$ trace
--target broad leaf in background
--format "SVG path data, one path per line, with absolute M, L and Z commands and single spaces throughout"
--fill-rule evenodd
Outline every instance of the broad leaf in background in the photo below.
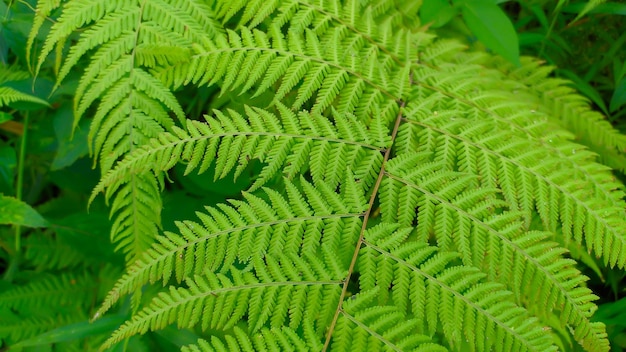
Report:
M 446 24 L 458 14 L 458 8 L 454 7 L 446 0 L 431 0 L 423 2 L 423 3 L 420 9 L 420 19 L 423 24 L 426 25 L 430 24 L 430 27 L 434 28 L 438 28 Z
M 54 127 L 55 133 L 59 146 L 50 170 L 58 170 L 73 164 L 78 159 L 88 154 L 87 138 L 89 127 L 89 120 L 82 120 L 74 132 L 73 129 L 73 122 L 74 118 L 71 104 L 67 104 L 59 109 L 53 118 Z
M 35 210 L 27 204 L 15 198 L 2 195 L 0 195 L 0 224 L 6 225 L 8 224 L 21 225 L 31 227 L 43 227 L 48 226 L 48 222 Z
M 486 46 L 509 61 L 517 65 L 521 65 L 519 54 L 519 44 L 517 34 L 514 27 L 506 13 L 491 0 L 465 0 L 459 3 L 462 5 L 462 14 L 466 24 L 481 42 Z
M 610 111 L 613 112 L 617 111 L 620 107 L 626 103 L 626 77 L 622 77 L 622 78 L 616 87 L 610 102 Z

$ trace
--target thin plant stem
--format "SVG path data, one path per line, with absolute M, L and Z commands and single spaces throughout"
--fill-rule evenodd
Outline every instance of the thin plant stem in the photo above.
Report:
M 16 190 L 16 199 L 22 200 L 23 194 L 24 160 L 25 162 L 26 147 L 28 135 L 29 117 L 29 112 L 27 111 L 24 115 L 24 131 L 20 143 L 20 150 L 19 154 L 17 175 Z M 19 265 L 21 246 L 21 225 L 15 225 L 15 247 L 14 245 L 15 252 L 10 262 L 9 266 L 5 272 L 3 278 L 4 281 L 11 282 L 15 273 L 16 273 Z
M 17 180 L 16 189 L 16 197 L 18 200 L 22 200 L 23 194 L 23 189 L 24 165 L 26 150 L 27 139 L 28 135 L 29 117 L 29 112 L 25 112 L 24 125 L 23 133 L 20 144 L 20 151 L 19 155 Z M 20 255 L 19 254 L 21 247 L 21 229 L 20 225 L 15 225 L 15 245 L 16 255 Z

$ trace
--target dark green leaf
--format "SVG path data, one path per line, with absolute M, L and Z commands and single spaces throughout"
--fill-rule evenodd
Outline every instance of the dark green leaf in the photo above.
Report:
M 514 27 L 512 23 L 505 13 L 495 4 L 491 1 L 485 0 L 469 1 L 463 1 L 462 11 L 463 17 L 467 25 L 481 42 L 496 53 L 502 56 L 511 62 L 519 66 L 520 64 L 518 38 Z
M 626 4 L 622 3 L 608 2 L 597 6 L 588 11 L 589 14 L 599 14 L 622 15 L 626 15 Z M 561 11 L 568 13 L 576 13 L 578 14 L 587 6 L 588 2 L 582 2 L 580 3 L 575 3 L 564 7 Z
M 433 28 L 438 28 L 448 23 L 453 17 L 457 15 L 458 9 L 450 5 L 450 3 L 446 0 L 430 0 L 424 2 L 421 7 L 419 11 L 420 20 L 424 24 L 431 24 L 430 26 Z
M 0 145 L 0 193 L 8 194 L 13 192 L 14 174 L 14 170 L 17 164 L 16 153 L 13 147 L 6 145 Z
M 201 337 L 189 330 L 183 329 L 179 329 L 171 325 L 161 330 L 156 331 L 155 334 L 163 339 L 167 342 L 172 344 L 179 348 L 183 346 L 192 344 L 196 342 Z
M 72 132 L 74 119 L 72 108 L 69 103 L 58 110 L 54 117 L 54 127 L 59 147 L 52 163 L 51 170 L 57 170 L 69 166 L 81 157 L 87 155 L 88 151 L 87 141 L 87 137 L 89 129 L 89 120 L 82 120 L 76 131 Z

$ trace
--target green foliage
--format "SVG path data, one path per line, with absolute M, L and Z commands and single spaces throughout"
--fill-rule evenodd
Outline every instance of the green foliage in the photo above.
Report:
M 519 56 L 515 31 L 502 8 L 490 1 L 427 2 L 334 0 L 94 0 L 42 0 L 6 6 L 7 18 L 31 18 L 29 29 L 19 32 L 22 44 L 11 46 L 12 67 L 29 67 L 36 79 L 30 96 L 17 85 L 9 87 L 22 94 L 2 100 L 11 106 L 19 99 L 55 117 L 47 120 L 18 106 L 5 119 L 22 122 L 24 135 L 8 139 L 7 151 L 20 144 L 15 197 L 1 196 L 0 201 L 14 216 L 0 215 L 1 222 L 38 228 L 0 228 L 0 263 L 6 262 L 0 291 L 0 348 L 48 348 L 56 350 L 209 351 L 325 350 L 340 351 L 606 351 L 620 345 L 619 315 L 610 314 L 611 305 L 595 305 L 604 295 L 588 282 L 589 267 L 601 273 L 622 273 L 626 265 L 626 207 L 624 186 L 613 172 L 625 171 L 626 137 L 561 79 L 550 77 L 554 70 L 533 57 Z M 476 48 L 468 50 L 455 31 L 443 26 L 458 14 L 494 54 Z M 29 79 L 25 71 L 8 71 L 6 82 Z M 82 155 L 89 151 L 100 174 L 94 176 Z M 602 6 L 592 1 L 577 16 L 591 15 Z M 41 190 L 29 196 L 22 191 L 28 187 Z M 192 111 L 204 113 L 196 120 Z
M 483 51 L 482 43 L 489 50 L 499 54 L 520 67 L 520 53 L 537 56 L 558 67 L 555 71 L 556 75 L 569 79 L 556 86 L 541 88 L 545 93 L 552 89 L 556 95 L 542 104 L 556 104 L 559 111 L 550 116 L 560 116 L 565 121 L 567 128 L 575 134 L 578 142 L 586 145 L 600 155 L 600 161 L 624 173 L 626 141 L 622 134 L 606 135 L 601 131 L 610 131 L 605 127 L 595 129 L 596 124 L 608 125 L 603 116 L 597 113 L 584 112 L 587 102 L 578 95 L 570 96 L 575 90 L 568 90 L 565 85 L 573 86 L 584 95 L 609 117 L 609 121 L 623 130 L 625 93 L 626 77 L 626 36 L 620 26 L 626 13 L 626 4 L 595 1 L 572 3 L 565 1 L 474 1 L 456 0 L 451 3 L 447 1 L 427 1 L 420 10 L 420 19 L 434 28 L 439 28 L 438 33 L 444 36 L 465 36 L 469 45 Z M 571 117 L 585 113 L 585 118 Z M 598 133 L 586 133 L 591 128 Z

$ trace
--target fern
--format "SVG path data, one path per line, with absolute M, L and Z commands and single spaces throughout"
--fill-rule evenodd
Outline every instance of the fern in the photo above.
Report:
M 254 349 L 259 351 L 278 350 L 294 351 L 307 349 L 307 343 L 294 331 L 288 328 L 284 328 L 280 330 L 273 330 L 265 329 L 253 340 L 240 328 L 234 327 L 232 335 L 228 335 L 223 339 L 213 337 L 210 342 L 203 339 L 199 340 L 196 344 L 184 346 L 180 351 L 189 352 L 238 351 Z
M 251 160 L 259 158 L 267 164 L 259 174 L 251 189 L 256 189 L 276 176 L 281 169 L 289 180 L 303 169 L 314 168 L 320 171 L 312 174 L 313 180 L 326 182 L 335 187 L 345 176 L 346 170 L 350 170 L 367 185 L 372 185 L 375 176 L 370 171 L 381 166 L 382 157 L 381 152 L 388 143 L 386 128 L 377 122 L 369 128 L 351 116 L 335 115 L 334 124 L 321 116 L 303 113 L 298 116 L 279 102 L 280 119 L 268 111 L 246 107 L 246 118 L 232 110 L 229 115 L 216 111 L 216 118 L 207 118 L 207 124 L 188 121 L 187 130 L 175 129 L 174 134 L 162 134 L 159 140 L 154 140 L 139 151 L 130 155 L 104 176 L 94 191 L 94 195 L 106 188 L 109 196 L 129 180 L 129 175 L 144 174 L 151 171 L 157 174 L 182 161 L 187 163 L 185 175 L 196 169 L 202 174 L 215 162 L 215 175 L 221 179 L 234 170 L 235 179 L 243 172 Z
M 126 253 L 127 268 L 93 316 L 96 320 L 132 294 L 133 315 L 102 344 L 104 350 L 133 336 L 174 326 L 195 331 L 202 337 L 183 351 L 293 350 L 504 351 L 609 350 L 604 324 L 592 321 L 597 298 L 587 286 L 573 253 L 592 252 L 605 267 L 626 267 L 626 207 L 622 185 L 610 172 L 623 167 L 624 138 L 561 81 L 548 77 L 550 69 L 527 57 L 517 68 L 487 53 L 469 52 L 456 40 L 438 38 L 419 25 L 415 12 L 400 1 L 313 0 L 227 1 L 218 0 L 92 1 L 40 2 L 36 15 L 47 16 L 58 6 L 62 11 L 44 43 L 37 67 L 56 49 L 59 54 L 71 38 L 75 38 L 58 69 L 58 85 L 82 59 L 89 61 L 76 90 L 75 121 L 93 110 L 89 142 L 103 175 L 91 198 L 103 193 L 111 205 L 113 242 Z M 176 221 L 177 230 L 159 235 L 161 197 L 170 170 L 181 163 L 185 174 L 212 172 L 216 179 L 241 176 L 256 164 L 261 166 L 240 198 L 197 212 L 198 220 Z M 203 86 L 217 87 L 220 97 L 205 104 L 211 111 L 200 121 L 185 118 L 182 94 Z M 154 295 L 141 293 L 158 282 L 167 287 Z M 33 33 L 42 27 L 38 16 Z
M 541 66 L 539 61 L 525 58 L 523 67 L 514 68 L 504 62 L 491 59 L 492 64 L 518 82 L 531 89 L 535 93 L 530 97 L 535 108 L 546 113 L 548 117 L 573 133 L 577 141 L 588 146 L 593 151 L 597 153 L 601 161 L 612 168 L 624 172 L 626 163 L 626 137 L 611 126 L 611 124 L 599 113 L 590 109 L 588 100 L 576 93 L 574 89 L 568 86 L 567 81 L 555 79 L 545 81 L 545 78 L 553 71 L 553 67 Z M 587 6 L 593 3 L 589 2 Z
M 59 71 L 57 86 L 87 53 L 95 50 L 76 90 L 75 101 L 75 125 L 97 99 L 101 100 L 95 113 L 89 138 L 89 145 L 93 153 L 100 156 L 100 164 L 103 172 L 107 172 L 117 160 L 128 152 L 142 145 L 162 132 L 171 129 L 174 123 L 167 112 L 172 111 L 180 120 L 184 120 L 184 112 L 171 92 L 146 70 L 156 62 L 186 60 L 192 42 L 205 43 L 220 30 L 206 13 L 211 10 L 196 0 L 167 2 L 161 1 L 102 1 L 88 2 L 65 2 L 60 19 L 51 27 L 37 65 L 37 71 L 41 68 L 44 59 L 56 47 L 62 47 L 72 32 L 92 23 L 80 36 L 70 51 Z M 125 250 L 130 261 L 149 246 L 158 230 L 161 203 L 156 190 L 158 185 L 150 179 L 139 176 L 126 185 L 120 205 L 133 212 L 111 210 L 116 219 L 111 237 Z M 171 57 L 149 49 L 158 44 L 173 47 L 184 54 Z M 38 10 L 42 16 L 48 15 L 57 4 L 43 4 Z M 31 32 L 30 44 L 41 25 L 36 22 Z M 138 200 L 143 196 L 154 199 L 149 204 Z
M 27 79 L 31 76 L 27 72 L 21 71 L 18 66 L 7 67 L 4 65 L 0 65 L 0 107 L 3 107 L 12 103 L 19 102 L 28 102 L 45 105 L 49 105 L 46 101 L 33 95 L 20 91 L 10 86 L 6 86 L 7 83 L 18 81 L 22 81 Z

